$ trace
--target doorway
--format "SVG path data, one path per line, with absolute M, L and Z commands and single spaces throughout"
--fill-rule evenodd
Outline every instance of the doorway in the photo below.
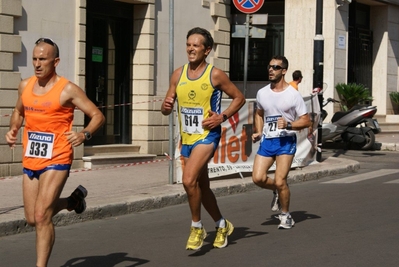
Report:
M 104 115 L 106 119 L 104 126 L 94 135 L 92 139 L 86 142 L 87 145 L 118 144 L 126 144 L 130 143 L 131 107 L 130 100 L 131 90 L 130 86 L 131 76 L 131 56 L 133 12 L 133 5 L 109 0 L 87 0 L 87 6 L 86 51 L 86 93 L 90 100 L 97 105 Z M 88 122 L 87 116 L 85 119 L 85 126 Z
M 370 95 L 372 92 L 372 72 L 373 50 L 373 33 L 370 28 L 370 6 L 354 2 L 349 5 L 349 40 L 348 47 L 349 45 L 348 58 L 348 74 L 347 83 L 353 83 L 362 84 L 370 90 Z

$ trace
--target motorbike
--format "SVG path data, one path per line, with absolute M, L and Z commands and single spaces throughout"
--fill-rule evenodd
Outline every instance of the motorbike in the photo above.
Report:
M 324 109 L 324 107 L 330 103 L 339 103 L 341 102 L 332 98 L 328 98 L 322 105 L 323 108 L 321 114 L 322 126 L 322 143 L 331 142 L 344 142 L 352 148 L 364 150 L 370 150 L 374 148 L 375 142 L 375 134 L 381 133 L 381 129 L 377 120 L 373 118 L 377 111 L 376 106 L 362 105 L 356 105 L 349 110 L 336 112 L 333 116 L 330 123 L 323 123 L 328 114 Z

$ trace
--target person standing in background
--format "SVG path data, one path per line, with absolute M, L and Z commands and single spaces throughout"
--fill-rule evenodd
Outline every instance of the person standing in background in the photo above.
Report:
M 289 83 L 289 84 L 297 90 L 298 90 L 298 86 L 300 82 L 301 83 L 303 77 L 301 71 L 299 70 L 295 70 L 297 71 L 294 71 L 292 75 L 293 79 L 294 80 Z

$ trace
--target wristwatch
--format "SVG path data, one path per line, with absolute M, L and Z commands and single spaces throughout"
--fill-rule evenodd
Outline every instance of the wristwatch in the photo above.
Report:
M 85 139 L 86 140 L 90 140 L 92 137 L 91 133 L 87 131 L 82 132 L 84 133 Z
M 229 117 L 225 114 L 223 114 L 223 122 L 225 122 L 228 118 Z
M 288 130 L 292 130 L 292 127 L 291 122 L 287 122 L 287 125 L 286 129 Z

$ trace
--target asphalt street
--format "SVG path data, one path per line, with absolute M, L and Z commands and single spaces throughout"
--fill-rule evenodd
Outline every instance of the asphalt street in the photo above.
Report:
M 399 232 L 397 231 L 399 191 L 399 178 L 398 152 L 386 151 L 347 151 L 339 149 L 324 150 L 326 156 L 359 161 L 360 167 L 356 172 L 342 173 L 290 185 L 292 194 L 291 213 L 296 222 L 295 227 L 289 230 L 277 230 L 278 220 L 273 217 L 278 214 L 270 211 L 271 192 L 264 190 L 254 190 L 238 194 L 219 197 L 218 201 L 224 216 L 233 222 L 236 228 L 230 238 L 230 245 L 223 249 L 212 249 L 212 243 L 215 236 L 214 224 L 207 213 L 203 210 L 203 222 L 209 234 L 202 249 L 198 251 L 185 251 L 185 243 L 189 232 L 190 218 L 187 203 L 162 208 L 69 225 L 57 228 L 57 238 L 49 266 L 76 266 L 80 267 L 99 266 L 272 266 L 280 265 L 303 266 L 396 266 L 397 260 L 396 249 L 399 245 Z M 35 261 L 34 232 L 19 234 L 0 238 L 0 266 L 30 266 Z

